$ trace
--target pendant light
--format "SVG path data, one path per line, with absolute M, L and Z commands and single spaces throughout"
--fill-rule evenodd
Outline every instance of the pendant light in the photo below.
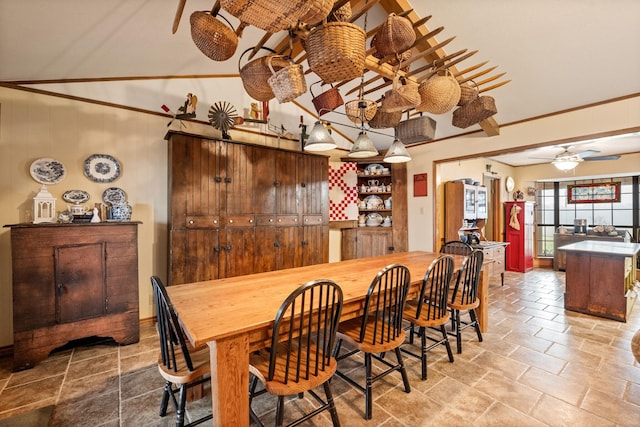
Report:
M 391 163 L 402 163 L 410 161 L 411 157 L 408 151 L 402 142 L 396 137 L 387 152 L 384 158 L 384 162 Z
M 372 157 L 378 155 L 379 153 L 375 146 L 365 131 L 362 129 L 351 148 L 348 157 L 353 158 L 363 158 Z
M 304 145 L 304 150 L 314 152 L 325 151 L 333 149 L 337 147 L 337 145 L 328 131 L 320 121 L 316 121 L 312 130 Z

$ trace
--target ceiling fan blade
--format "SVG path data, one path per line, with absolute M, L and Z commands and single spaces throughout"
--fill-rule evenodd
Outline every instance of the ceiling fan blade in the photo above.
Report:
M 579 153 L 577 154 L 582 158 L 586 158 L 594 155 L 599 153 L 601 151 L 593 150 L 586 150 Z
M 587 157 L 583 158 L 583 160 L 587 161 L 591 161 L 610 160 L 617 160 L 622 156 L 618 155 L 609 155 L 607 156 L 603 156 Z

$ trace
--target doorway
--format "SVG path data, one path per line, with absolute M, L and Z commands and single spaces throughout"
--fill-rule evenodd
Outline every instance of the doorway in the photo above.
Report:
M 485 224 L 484 237 L 489 241 L 502 241 L 502 237 L 500 234 L 501 227 L 500 226 L 502 207 L 500 198 L 501 180 L 500 176 L 492 174 L 484 174 L 483 177 L 484 182 L 483 183 L 487 188 L 489 202 L 488 216 Z

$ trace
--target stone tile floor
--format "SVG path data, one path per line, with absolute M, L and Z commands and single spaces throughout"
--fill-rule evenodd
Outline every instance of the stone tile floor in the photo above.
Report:
M 420 381 L 420 361 L 406 356 L 412 391 L 404 394 L 400 375 L 393 374 L 374 384 L 374 408 L 372 421 L 364 421 L 364 396 L 339 378 L 334 379 L 332 386 L 343 426 L 416 426 L 420 425 L 477 426 L 640 426 L 640 365 L 636 363 L 630 350 L 630 339 L 640 327 L 640 307 L 635 307 L 627 324 L 565 311 L 563 307 L 564 273 L 543 269 L 537 269 L 526 274 L 506 273 L 504 287 L 496 283 L 490 286 L 489 330 L 484 335 L 484 342 L 478 343 L 473 330 L 464 331 L 463 353 L 455 356 L 455 363 L 449 363 L 443 346 L 429 352 L 428 380 Z M 142 325 L 140 343 L 122 347 L 105 341 L 57 351 L 33 369 L 12 373 L 10 358 L 0 358 L 0 425 L 33 426 L 173 426 L 175 422 L 173 409 L 164 419 L 157 416 L 163 382 L 156 369 L 157 345 L 154 325 Z M 252 405 L 265 423 L 273 423 L 275 405 L 272 396 L 259 396 Z M 287 400 L 286 418 L 294 417 L 315 404 L 306 398 Z M 210 410 L 210 400 L 206 397 L 188 405 L 187 418 L 198 417 Z M 21 421 L 34 419 L 33 410 L 54 406 L 48 423 Z M 364 371 L 353 361 L 344 361 L 340 368 L 361 379 Z M 332 425 L 326 412 L 306 424 L 321 426 Z

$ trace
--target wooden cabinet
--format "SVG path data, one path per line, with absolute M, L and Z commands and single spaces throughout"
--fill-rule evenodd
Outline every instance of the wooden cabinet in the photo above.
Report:
M 139 341 L 139 320 L 137 222 L 125 223 L 71 224 L 23 224 L 11 225 L 11 234 L 13 289 L 14 364 L 17 369 L 28 368 L 46 358 L 51 351 L 73 340 L 92 336 L 111 337 L 122 345 Z
M 485 220 L 488 216 L 488 196 L 486 186 L 480 186 L 470 185 L 460 181 L 450 181 L 445 183 L 445 219 L 444 242 L 460 240 L 460 237 L 471 232 L 479 232 L 484 225 Z
M 624 242 L 624 236 L 603 236 L 587 234 L 574 234 L 568 233 L 566 234 L 554 233 L 554 247 L 553 270 L 565 270 L 566 264 L 566 252 L 558 250 L 559 247 L 572 243 L 586 240 L 603 241 L 611 241 Z
M 533 220 L 534 216 L 534 202 L 505 202 L 505 240 L 509 245 L 506 250 L 506 271 L 526 272 L 533 269 L 533 260 L 534 224 Z
M 366 216 L 370 215 L 382 218 L 390 217 L 391 222 L 390 226 L 365 226 L 342 230 L 341 255 L 342 260 L 382 255 L 398 252 L 404 252 L 408 250 L 407 209 L 407 180 L 406 163 L 394 164 L 384 163 L 381 158 L 372 158 L 357 162 L 358 206 L 359 214 Z M 354 161 L 348 158 L 343 161 Z
M 566 254 L 566 291 L 564 297 L 565 309 L 625 322 L 632 308 L 636 298 L 635 293 L 629 291 L 633 289 L 636 279 L 636 258 L 640 248 L 639 244 L 619 242 L 607 242 L 591 240 L 568 244 L 563 250 Z
M 483 251 L 483 267 L 486 271 L 489 279 L 500 276 L 502 286 L 504 283 L 505 261 L 505 249 L 508 244 L 503 242 L 493 242 L 487 241 L 482 243 L 479 245 L 472 245 L 475 249 L 479 249 Z
M 243 275 L 328 261 L 328 162 L 327 157 L 235 142 L 215 140 L 172 132 L 169 136 L 170 192 L 170 221 L 169 284 L 176 284 Z

